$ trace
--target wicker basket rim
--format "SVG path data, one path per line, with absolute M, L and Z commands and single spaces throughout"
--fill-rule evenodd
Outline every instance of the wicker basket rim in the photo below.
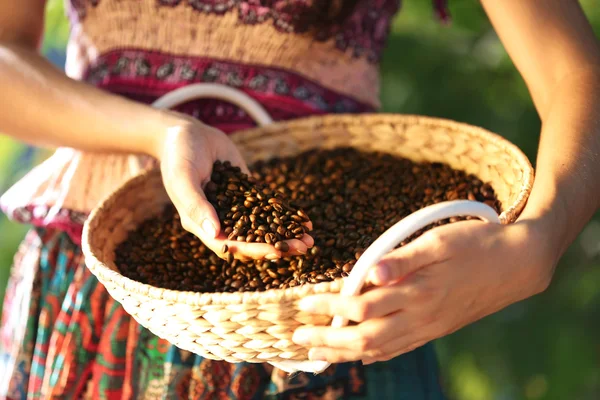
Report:
M 152 299 L 192 306 L 285 303 L 295 301 L 309 294 L 336 292 L 343 286 L 344 277 L 333 281 L 314 284 L 307 284 L 285 289 L 272 289 L 261 292 L 201 293 L 160 288 L 132 280 L 109 268 L 97 258 L 95 252 L 90 247 L 93 225 L 99 214 L 117 198 L 148 179 L 161 179 L 160 168 L 154 168 L 131 178 L 114 191 L 106 196 L 90 214 L 86 220 L 82 234 L 82 248 L 88 267 L 92 273 L 102 280 L 112 282 L 130 293 L 146 296 Z M 405 114 L 343 114 L 307 117 L 285 122 L 276 122 L 269 126 L 245 130 L 234 133 L 231 137 L 238 143 L 243 143 L 244 139 L 276 132 L 290 128 L 311 125 L 360 125 L 372 123 L 388 123 L 417 125 L 435 128 L 444 128 L 454 131 L 459 131 L 495 144 L 511 155 L 522 166 L 525 173 L 521 184 L 521 188 L 531 188 L 534 174 L 530 161 L 518 147 L 499 135 L 477 126 L 442 118 Z M 526 190 L 521 190 L 517 199 L 509 208 L 503 211 L 500 217 L 502 223 L 512 222 L 507 217 L 526 202 L 528 194 Z

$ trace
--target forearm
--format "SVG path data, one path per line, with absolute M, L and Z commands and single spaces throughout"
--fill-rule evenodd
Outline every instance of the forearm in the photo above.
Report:
M 520 219 L 532 219 L 559 258 L 598 208 L 600 195 L 600 88 L 600 45 L 578 1 L 574 0 L 547 0 L 543 2 L 535 0 L 480 0 L 501 40 L 527 85 L 543 123 L 537 161 L 535 183 L 527 205 Z
M 156 154 L 157 141 L 172 121 L 170 115 L 152 108 L 100 90 L 84 83 L 69 78 L 33 50 L 24 46 L 0 43 L 0 132 L 33 144 L 52 147 L 65 146 L 90 151 L 124 152 Z
M 521 219 L 531 218 L 541 220 L 555 247 L 559 258 L 581 231 L 600 205 L 600 69 L 587 69 L 567 76 L 557 83 L 551 93 L 547 108 L 542 115 L 542 130 L 536 168 L 536 177 L 533 190 Z

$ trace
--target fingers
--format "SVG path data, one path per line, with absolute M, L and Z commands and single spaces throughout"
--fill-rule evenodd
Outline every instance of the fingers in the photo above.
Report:
M 408 286 L 384 286 L 366 292 L 359 296 L 344 296 L 337 294 L 326 294 L 310 296 L 299 301 L 298 308 L 306 312 L 317 314 L 332 316 L 340 316 L 351 321 L 360 322 L 375 318 L 382 317 L 401 309 L 403 303 L 407 303 L 412 297 L 414 291 L 412 287 Z
M 429 343 L 429 340 L 418 340 L 413 343 L 409 345 L 398 343 L 393 343 L 386 345 L 386 349 L 381 351 L 382 355 L 370 354 L 366 354 L 362 359 L 363 365 L 368 365 L 372 364 L 376 362 L 385 362 L 410 352 L 425 345 L 425 344 Z
M 265 243 L 250 243 L 227 240 L 223 237 L 218 237 L 203 243 L 212 250 L 222 259 L 227 259 L 227 255 L 221 251 L 226 244 L 228 248 L 228 253 L 232 254 L 234 258 L 244 261 L 268 259 L 270 260 L 280 258 L 282 257 L 281 252 L 276 250 L 273 246 Z
M 284 254 L 286 255 L 293 256 L 302 255 L 306 254 L 308 250 L 308 246 L 303 240 L 296 239 L 292 239 L 284 241 L 288 244 L 289 248 L 289 251 Z
M 293 342 L 310 348 L 309 355 L 310 360 L 337 363 L 361 360 L 371 362 L 388 360 L 401 354 L 411 351 L 433 339 L 432 329 L 428 326 L 415 325 L 414 317 L 404 312 L 399 312 L 386 317 L 370 320 L 357 325 L 340 328 L 324 327 L 301 327 L 294 332 Z
M 335 328 L 327 326 L 300 326 L 294 333 L 292 339 L 295 343 L 303 346 L 316 348 L 323 347 L 342 349 L 353 349 L 359 352 L 363 352 L 369 349 L 374 348 L 386 338 L 382 335 L 377 334 L 381 332 L 386 332 L 386 328 L 389 328 L 389 321 L 381 319 L 367 321 L 361 324 L 339 328 Z
M 267 259 L 271 260 L 291 256 L 306 254 L 307 250 L 307 246 L 301 241 L 297 239 L 286 240 L 289 246 L 289 250 L 285 252 L 278 250 L 272 245 L 264 243 L 250 243 L 231 241 L 226 242 L 230 250 L 236 258 L 243 257 L 254 259 Z
M 305 234 L 304 234 L 302 238 L 299 240 L 308 248 L 312 248 L 314 245 L 314 240 L 311 235 Z M 306 252 L 302 253 L 300 254 L 306 254 Z
M 173 202 L 181 217 L 182 226 L 188 231 L 199 237 L 202 241 L 207 242 L 215 239 L 218 235 L 220 231 L 220 224 L 218 216 L 214 208 L 207 199 L 200 185 L 200 181 L 197 177 L 193 168 L 188 167 L 186 168 L 181 168 L 179 178 L 175 179 L 170 182 L 165 182 L 165 186 Z
M 391 359 L 414 350 L 424 345 L 430 341 L 429 339 L 424 339 L 422 334 L 412 332 L 403 335 L 397 339 L 393 339 L 387 342 L 383 342 L 378 340 L 369 340 L 364 337 L 359 335 L 355 338 L 353 346 L 336 347 L 324 345 L 310 348 L 308 356 L 311 361 L 325 361 L 331 363 L 341 363 L 362 360 L 365 365 L 380 361 L 387 361 Z M 335 343 L 334 339 L 329 339 Z
M 281 258 L 306 254 L 308 249 L 305 243 L 296 239 L 292 239 L 285 242 L 289 244 L 289 250 L 285 252 L 278 250 L 272 245 L 264 243 L 251 243 L 228 240 L 221 236 L 203 241 L 205 245 L 215 252 L 221 259 L 227 259 L 226 255 L 222 251 L 223 245 L 227 245 L 228 249 L 228 253 L 231 253 L 235 259 L 246 261 L 253 260 L 273 260 Z
M 402 311 L 386 317 L 369 320 L 359 324 L 340 328 L 336 328 L 325 326 L 306 326 L 300 327 L 294 332 L 292 340 L 298 344 L 325 353 L 326 358 L 321 360 L 332 362 L 339 362 L 352 361 L 367 358 L 379 357 L 407 347 L 423 337 L 422 333 L 412 322 L 413 318 Z M 313 354 L 314 359 L 318 359 L 317 355 Z
M 402 247 L 391 252 L 379 261 L 381 262 L 371 268 L 367 280 L 376 285 L 383 285 L 395 282 L 413 273 L 423 267 L 436 263 L 447 261 L 448 255 L 448 244 L 445 238 L 433 229 L 414 241 Z
M 361 351 L 354 349 L 343 349 L 323 347 L 324 348 L 313 348 L 309 350 L 309 360 L 314 361 L 325 361 L 331 363 L 342 363 L 363 360 L 363 364 L 366 365 L 380 361 L 388 361 L 396 357 L 409 352 L 423 345 L 428 342 L 420 342 L 410 345 L 406 345 L 403 347 L 394 347 L 396 343 L 377 348 L 371 350 Z

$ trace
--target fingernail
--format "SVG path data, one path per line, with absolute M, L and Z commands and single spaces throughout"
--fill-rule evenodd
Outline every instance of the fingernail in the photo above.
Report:
M 273 260 L 281 258 L 280 257 L 280 255 L 276 253 L 273 253 L 265 255 L 265 258 L 269 260 Z
M 305 299 L 301 299 L 298 303 L 298 308 L 303 311 L 311 313 L 313 313 L 317 311 L 317 306 L 315 301 L 311 298 L 303 298 Z
M 310 349 L 308 354 L 309 360 L 314 361 L 326 361 L 326 358 L 324 353 L 316 349 Z
M 293 342 L 299 345 L 303 345 L 304 346 L 309 344 L 310 340 L 308 332 L 307 332 L 303 330 L 298 330 L 294 332 L 292 339 Z
M 300 248 L 298 248 L 297 251 L 299 254 L 303 255 L 307 254 L 307 250 Z
M 212 222 L 208 219 L 206 219 L 202 222 L 201 227 L 202 229 L 207 236 L 211 238 L 211 239 L 216 237 L 216 228 Z

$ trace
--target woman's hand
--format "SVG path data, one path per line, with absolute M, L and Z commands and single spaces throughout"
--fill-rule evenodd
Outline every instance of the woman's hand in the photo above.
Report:
M 388 360 L 455 331 L 511 304 L 543 291 L 549 283 L 558 256 L 539 223 L 533 219 L 509 225 L 501 225 L 472 221 L 460 222 L 439 227 L 427 232 L 413 242 L 392 252 L 370 271 L 369 280 L 374 286 L 360 295 L 351 298 L 331 294 L 317 295 L 300 300 L 300 308 L 308 312 L 333 316 L 339 315 L 357 323 L 343 328 L 319 327 L 300 327 L 294 334 L 293 339 L 296 343 L 310 347 L 309 357 L 313 360 L 322 360 L 334 363 L 361 360 L 365 363 Z
M 184 115 L 168 113 L 173 116 L 164 135 L 157 144 L 158 148 L 155 152 L 160 161 L 164 184 L 169 195 L 180 215 L 183 227 L 200 238 L 207 246 L 221 257 L 226 257 L 222 252 L 223 245 L 227 244 L 230 252 L 238 259 L 273 259 L 282 257 L 283 253 L 267 243 L 247 243 L 227 240 L 222 231 L 217 213 L 204 194 L 203 188 L 210 179 L 213 165 L 216 160 L 229 161 L 247 174 L 248 168 L 233 142 L 222 132 Z M 291 248 L 285 255 L 305 254 L 314 241 L 308 234 L 302 240 L 294 239 L 286 241 Z

